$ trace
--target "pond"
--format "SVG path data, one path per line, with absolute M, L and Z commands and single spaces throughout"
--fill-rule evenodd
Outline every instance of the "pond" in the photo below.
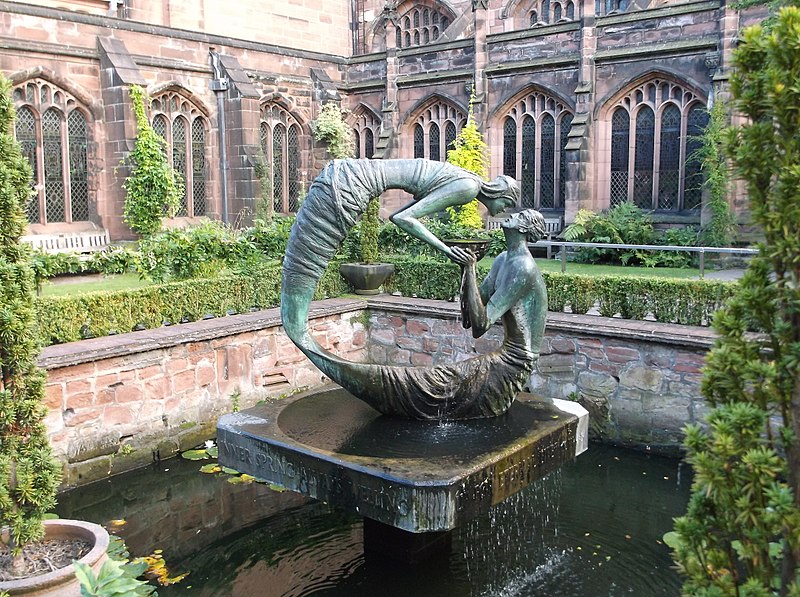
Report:
M 493 509 L 490 513 L 454 531 L 451 556 L 410 568 L 365 555 L 362 544 L 363 525 L 360 519 L 288 492 L 278 492 L 260 484 L 230 484 L 227 476 L 198 473 L 201 463 L 174 459 L 60 495 L 59 516 L 88 520 L 105 525 L 125 539 L 132 554 L 141 556 L 161 548 L 172 572 L 190 572 L 181 584 L 157 589 L 162 597 L 175 595 L 272 597 L 277 596 L 510 596 L 678 596 L 681 583 L 661 536 L 672 528 L 672 518 L 683 513 L 689 496 L 690 470 L 678 461 L 594 444 L 576 460 Z

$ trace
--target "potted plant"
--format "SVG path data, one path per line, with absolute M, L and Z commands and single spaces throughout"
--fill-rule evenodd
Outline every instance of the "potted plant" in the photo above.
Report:
M 394 271 L 394 264 L 378 263 L 378 235 L 380 227 L 379 208 L 379 198 L 373 198 L 368 204 L 359 224 L 358 235 L 357 262 L 340 264 L 340 273 L 350 284 L 357 294 L 370 295 L 378 293 L 381 285 Z M 319 116 L 314 125 L 315 140 L 326 142 L 329 153 L 336 159 L 353 158 L 355 148 L 352 130 L 343 119 L 343 111 L 335 104 L 330 102 L 323 105 Z
M 100 563 L 108 543 L 108 533 L 97 525 L 72 521 L 43 521 L 44 516 L 55 504 L 55 496 L 60 480 L 60 464 L 53 458 L 44 422 L 44 395 L 45 373 L 35 365 L 39 350 L 35 337 L 36 322 L 34 305 L 36 284 L 29 249 L 19 241 L 25 232 L 26 222 L 23 206 L 31 197 L 31 169 L 11 133 L 15 117 L 8 80 L 0 76 L 0 428 L 0 593 L 21 594 L 34 591 L 37 595 L 78 595 L 78 583 L 69 557 L 65 569 L 30 578 L 36 559 L 51 559 L 49 549 L 65 536 L 84 539 L 91 553 Z M 71 590 L 57 585 L 60 580 L 72 583 Z

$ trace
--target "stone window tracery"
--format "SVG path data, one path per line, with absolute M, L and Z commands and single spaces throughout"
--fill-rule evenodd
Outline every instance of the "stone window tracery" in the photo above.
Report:
M 570 110 L 562 103 L 540 92 L 533 92 L 516 102 L 503 119 L 503 172 L 519 180 L 521 185 L 521 206 L 542 209 L 563 209 L 566 185 L 566 164 L 565 147 L 573 116 Z
M 380 131 L 380 122 L 376 116 L 369 110 L 362 107 L 355 111 L 354 115 L 356 119 L 353 127 L 355 138 L 355 157 L 360 158 L 372 158 L 374 154 L 376 141 Z
M 422 110 L 416 120 L 413 128 L 414 158 L 425 158 L 438 161 L 447 161 L 447 152 L 451 149 L 458 132 L 466 123 L 466 114 L 457 108 L 440 100 L 432 103 Z
M 396 33 L 396 44 L 398 48 L 405 48 L 423 45 L 437 40 L 445 29 L 449 26 L 451 19 L 447 14 L 436 9 L 419 5 L 414 5 L 401 16 Z
M 88 113 L 72 95 L 43 79 L 36 78 L 17 85 L 11 92 L 17 111 L 15 126 L 15 136 L 32 168 L 35 194 L 25 208 L 29 223 L 77 222 L 89 220 L 89 187 L 88 164 L 89 126 L 86 115 Z
M 699 142 L 697 138 L 709 122 L 705 106 L 695 94 L 676 83 L 655 78 L 639 86 L 615 103 L 610 112 L 611 148 L 609 203 L 612 207 L 624 201 L 631 201 L 643 209 L 674 211 L 696 209 L 700 207 L 702 180 L 699 164 L 689 158 L 697 148 Z
M 301 133 L 301 126 L 290 113 L 276 103 L 264 103 L 261 108 L 260 135 L 261 148 L 266 161 L 271 170 L 271 187 L 270 192 L 275 213 L 296 213 L 300 205 L 302 185 L 301 180 L 301 155 L 300 151 Z
M 166 140 L 166 154 L 171 160 L 173 168 L 180 174 L 184 183 L 184 192 L 176 216 L 197 217 L 205 215 L 207 211 L 206 180 L 207 175 L 206 144 L 206 124 L 204 116 L 196 105 L 177 92 L 169 90 L 159 94 L 153 98 L 151 106 L 151 120 L 154 131 Z
M 546 24 L 575 20 L 575 3 L 571 0 L 566 1 L 560 0 L 536 0 L 528 10 L 529 26 L 540 26 Z

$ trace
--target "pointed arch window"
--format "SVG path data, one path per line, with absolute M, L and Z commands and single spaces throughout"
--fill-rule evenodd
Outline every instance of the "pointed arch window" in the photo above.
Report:
M 413 152 L 415 158 L 425 158 L 437 161 L 447 161 L 447 152 L 451 149 L 458 132 L 466 124 L 466 114 L 456 107 L 442 101 L 435 101 L 423 109 L 417 118 L 413 128 L 414 134 L 414 145 Z
M 167 141 L 165 149 L 174 169 L 181 177 L 184 183 L 184 192 L 176 215 L 184 217 L 197 217 L 206 215 L 208 209 L 207 192 L 206 126 L 206 120 L 199 108 L 187 98 L 175 91 L 169 90 L 156 95 L 151 104 L 151 120 L 154 131 Z
M 302 176 L 301 144 L 303 141 L 302 130 L 299 123 L 288 111 L 273 102 L 262 105 L 260 127 L 261 147 L 265 160 L 271 171 L 271 188 L 269 192 L 275 213 L 293 214 L 299 209 L 302 187 Z
M 566 186 L 565 147 L 573 115 L 566 106 L 542 92 L 533 92 L 516 101 L 505 117 L 503 128 L 503 173 L 520 180 L 522 206 L 540 209 L 563 209 Z
M 425 45 L 438 39 L 442 33 L 449 25 L 452 20 L 451 16 L 437 9 L 414 5 L 400 17 L 397 33 L 397 47 L 404 48 Z
M 375 151 L 375 141 L 379 134 L 380 128 L 380 120 L 369 110 L 362 106 L 354 112 L 355 119 L 355 123 L 353 127 L 355 136 L 355 157 L 360 158 L 373 158 Z
M 44 79 L 33 79 L 16 86 L 11 93 L 17 110 L 14 133 L 32 169 L 35 193 L 26 207 L 26 214 L 30 223 L 43 224 L 62 222 L 88 221 L 90 217 L 90 183 L 88 170 L 90 129 L 84 110 L 73 96 Z
M 670 211 L 693 210 L 699 208 L 703 180 L 699 164 L 690 157 L 700 143 L 696 140 L 707 124 L 707 114 L 704 105 L 696 95 L 679 84 L 666 80 L 654 79 L 636 87 L 619 100 L 611 112 L 611 162 L 609 204 L 613 206 L 625 201 L 631 201 L 644 209 Z

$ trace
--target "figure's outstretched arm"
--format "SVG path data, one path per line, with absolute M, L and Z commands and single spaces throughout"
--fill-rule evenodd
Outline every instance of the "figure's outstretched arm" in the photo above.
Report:
M 476 196 L 478 190 L 474 181 L 466 179 L 457 179 L 409 205 L 399 210 L 390 216 L 390 220 L 407 233 L 432 246 L 455 261 L 463 260 L 466 256 L 463 249 L 448 247 L 424 226 L 420 221 L 422 217 L 442 211 L 446 208 L 466 204 Z

